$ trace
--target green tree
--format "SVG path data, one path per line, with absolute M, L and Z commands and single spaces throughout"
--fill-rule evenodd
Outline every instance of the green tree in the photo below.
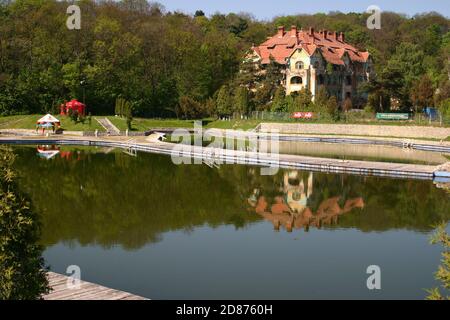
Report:
M 299 109 L 295 110 L 291 110 L 294 111 L 309 111 L 311 110 L 313 105 L 312 98 L 312 93 L 306 88 L 302 88 L 298 93 L 298 94 L 295 98 L 295 107 Z
M 232 111 L 232 107 L 231 103 L 230 92 L 229 88 L 227 85 L 223 85 L 218 92 L 217 97 L 216 103 L 217 109 L 217 113 L 220 117 L 224 116 L 228 116 L 231 115 Z
M 273 98 L 276 90 L 280 85 L 283 79 L 282 68 L 271 56 L 270 61 L 264 68 L 264 75 L 261 79 L 261 81 L 256 88 L 256 93 L 254 97 L 254 103 L 259 110 L 266 110 L 269 106 L 269 104 Z
M 12 168 L 15 156 L 9 147 L 0 146 L 0 264 L 0 300 L 40 299 L 42 295 L 49 292 L 48 281 L 46 277 L 46 270 L 42 256 L 43 249 L 38 243 L 40 235 L 40 228 L 37 216 L 32 210 L 30 201 L 20 192 L 17 186 L 17 177 Z
M 432 82 L 429 76 L 425 74 L 420 79 L 415 81 L 413 84 L 411 92 L 411 100 L 416 112 L 422 111 L 423 107 L 434 107 L 434 92 L 435 90 Z
M 436 232 L 431 238 L 431 244 L 439 244 L 443 246 L 444 250 L 442 254 L 442 263 L 439 267 L 435 275 L 436 280 L 441 283 L 441 288 L 436 288 L 429 290 L 428 289 L 429 295 L 427 298 L 429 300 L 450 300 L 450 294 L 449 296 L 450 286 L 450 236 L 446 230 L 446 223 L 441 223 L 438 227 Z
M 406 43 L 401 43 L 397 48 L 394 55 L 390 59 L 386 67 L 383 71 L 381 76 L 383 84 L 390 96 L 399 100 L 403 107 L 407 107 L 411 106 L 410 95 L 412 84 L 424 73 L 423 64 L 424 54 L 417 44 Z
M 271 109 L 272 112 L 286 112 L 287 110 L 287 106 L 285 92 L 284 86 L 279 85 L 275 92 L 274 98 L 272 102 Z
M 204 108 L 203 108 L 202 104 L 191 98 L 187 96 L 181 96 L 179 104 L 180 108 L 180 112 L 182 116 L 182 118 L 187 119 L 199 119 L 205 116 Z
M 327 104 L 329 97 L 327 90 L 325 87 L 326 86 L 321 86 L 318 91 L 315 97 L 314 103 L 314 107 L 315 111 L 320 112 L 325 112 L 326 110 Z
M 238 113 L 242 115 L 246 114 L 250 111 L 249 108 L 248 90 L 244 87 L 243 86 L 239 86 L 235 91 L 233 99 L 233 110 Z
M 337 100 L 335 96 L 331 96 L 328 100 L 327 105 L 327 112 L 330 117 L 334 120 L 336 121 L 340 119 L 339 106 Z

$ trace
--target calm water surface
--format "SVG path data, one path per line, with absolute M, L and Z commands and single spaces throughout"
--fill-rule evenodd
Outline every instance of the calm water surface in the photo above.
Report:
M 251 298 L 290 299 L 313 298 L 406 298 L 423 299 L 426 295 L 425 289 L 437 285 L 432 276 L 439 264 L 441 247 L 428 244 L 433 224 L 450 219 L 449 194 L 435 186 L 433 182 L 283 170 L 272 176 L 261 176 L 259 167 L 224 165 L 214 169 L 204 165 L 173 165 L 169 157 L 147 154 L 133 157 L 116 150 L 62 147 L 54 152 L 44 147 L 16 147 L 15 151 L 18 155 L 15 165 L 21 175 L 20 186 L 29 195 L 40 216 L 45 259 L 52 271 L 64 273 L 69 265 L 81 266 L 82 279 L 155 299 Z M 382 290 L 369 291 L 366 286 L 366 268 L 370 265 L 380 265 L 382 274 Z

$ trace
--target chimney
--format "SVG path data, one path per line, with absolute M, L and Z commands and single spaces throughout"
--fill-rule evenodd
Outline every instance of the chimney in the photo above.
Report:
M 338 38 L 338 35 L 336 31 L 335 30 L 332 34 L 335 41 L 336 40 L 337 42 Z
M 310 27 L 309 34 L 310 36 L 314 36 L 314 28 L 312 27 Z
M 296 37 L 297 35 L 297 28 L 294 24 L 292 27 L 291 25 L 291 37 Z
M 327 30 L 323 30 L 323 38 L 326 39 L 327 39 L 328 31 Z
M 278 29 L 278 34 L 277 34 L 279 38 L 283 37 L 284 35 L 284 26 L 279 26 Z
M 342 33 L 341 31 L 339 39 L 340 38 L 339 40 L 342 42 L 345 42 L 345 36 L 343 32 Z

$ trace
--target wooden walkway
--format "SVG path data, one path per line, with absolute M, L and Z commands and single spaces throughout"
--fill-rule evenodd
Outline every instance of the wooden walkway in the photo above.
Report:
M 49 281 L 49 285 L 53 290 L 42 298 L 46 300 L 148 300 L 148 299 L 129 293 L 109 288 L 85 281 L 81 281 L 79 286 L 72 288 L 68 285 L 69 277 L 64 275 L 59 274 L 52 272 L 48 272 L 47 275 Z

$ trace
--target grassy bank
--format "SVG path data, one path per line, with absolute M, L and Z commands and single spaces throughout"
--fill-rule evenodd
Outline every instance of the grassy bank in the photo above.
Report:
M 224 121 L 211 118 L 201 119 L 204 128 L 233 129 L 249 130 L 254 128 L 262 122 L 295 123 L 327 123 L 313 120 L 281 121 L 259 120 L 243 120 L 237 119 L 228 121 Z M 195 120 L 165 119 L 134 118 L 132 122 L 132 131 L 145 131 L 154 128 L 162 127 L 175 128 L 175 127 L 190 128 L 194 127 Z M 36 121 L 44 115 L 34 114 L 32 115 L 20 115 L 0 117 L 0 129 L 35 129 Z M 74 123 L 68 116 L 56 116 L 60 119 L 63 130 L 72 131 L 93 131 L 95 130 L 104 131 L 103 127 L 92 117 L 91 125 L 86 121 L 84 124 L 80 123 Z M 419 125 L 413 121 L 372 121 L 370 122 L 360 122 L 357 124 L 378 125 L 394 125 L 398 126 L 409 125 Z M 106 117 L 118 128 L 122 131 L 126 131 L 127 127 L 125 118 L 110 116 Z M 331 124 L 347 124 L 344 122 L 327 122 Z M 450 141 L 450 137 L 448 137 L 445 141 Z
M 187 128 L 193 128 L 195 120 L 164 119 L 156 119 L 134 118 L 132 122 L 132 130 L 137 131 L 145 131 L 151 128 L 165 127 L 170 128 L 178 127 Z M 202 121 L 203 126 L 207 128 L 232 129 L 241 129 L 246 130 L 255 128 L 258 124 L 262 122 L 261 120 L 234 120 L 228 121 L 216 120 L 211 118 L 207 118 L 197 121 Z M 126 120 L 123 118 L 112 116 L 106 117 L 118 128 L 123 131 L 127 129 Z
M 22 115 L 16 116 L 0 117 L 0 129 L 35 129 L 37 120 L 44 116 L 43 114 L 34 114 L 32 115 Z M 72 131 L 93 131 L 95 130 L 104 131 L 103 127 L 93 118 L 90 125 L 86 119 L 85 124 L 81 123 L 74 123 L 69 117 L 65 116 L 56 116 L 61 122 L 61 126 L 63 130 Z

